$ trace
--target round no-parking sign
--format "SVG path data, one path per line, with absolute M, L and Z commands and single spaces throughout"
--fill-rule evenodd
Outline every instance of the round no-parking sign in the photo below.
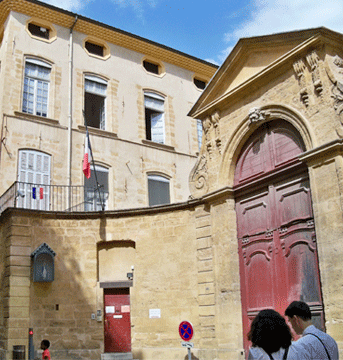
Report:
M 181 338 L 185 341 L 190 341 L 192 338 L 194 333 L 192 324 L 190 322 L 186 321 L 182 321 L 179 326 L 179 333 Z

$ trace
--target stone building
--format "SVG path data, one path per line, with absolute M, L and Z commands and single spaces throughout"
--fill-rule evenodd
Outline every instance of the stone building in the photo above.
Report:
M 186 115 L 216 70 L 217 66 L 164 46 L 81 16 L 35 1 L 0 1 L 1 21 L 1 45 L 0 52 L 2 89 L 0 99 L 2 118 L 1 166 L 2 172 L 0 184 L 1 193 L 7 190 L 15 181 L 19 182 L 16 187 L 26 197 L 17 199 L 22 207 L 52 210 L 69 208 L 75 210 L 91 210 L 101 208 L 99 195 L 94 194 L 95 174 L 87 181 L 82 172 L 87 122 L 94 161 L 91 165 L 97 172 L 105 209 L 118 209 L 147 206 L 162 203 L 186 201 L 189 195 L 188 182 L 189 171 L 194 165 L 199 150 L 197 121 Z M 69 186 L 68 204 L 57 204 L 57 199 L 66 189 L 61 186 Z M 29 201 L 33 186 L 37 187 L 37 195 L 43 195 L 42 201 Z M 80 186 L 88 188 L 80 193 Z M 149 187 L 155 195 L 149 194 Z
M 199 156 L 189 175 L 191 198 L 173 196 L 170 204 L 148 207 L 147 194 L 137 194 L 137 202 L 125 203 L 125 196 L 112 199 L 110 186 L 106 211 L 69 211 L 49 208 L 32 210 L 23 206 L 21 195 L 2 212 L 0 219 L 0 272 L 1 276 L 0 337 L 3 359 L 10 359 L 13 345 L 25 345 L 28 358 L 29 328 L 33 329 L 32 342 L 36 351 L 42 338 L 51 340 L 51 352 L 57 359 L 118 359 L 123 356 L 128 359 L 187 359 L 187 351 L 181 344 L 178 328 L 181 321 L 189 320 L 194 328 L 192 357 L 204 360 L 244 359 L 248 345 L 246 335 L 251 320 L 260 309 L 273 307 L 282 313 L 291 300 L 302 299 L 310 304 L 316 324 L 331 334 L 343 348 L 343 312 L 341 304 L 343 280 L 341 275 L 343 211 L 342 121 L 343 67 L 342 35 L 322 28 L 240 40 L 187 114 L 202 121 L 204 133 Z M 4 91 L 3 109 L 12 114 L 5 117 L 1 169 L 12 166 L 7 178 L 16 173 L 14 150 L 20 141 L 19 120 L 30 122 L 25 148 L 33 146 L 38 150 L 44 145 L 52 151 L 59 143 L 60 120 L 31 116 L 19 110 L 21 100 L 11 109 L 9 99 L 23 96 L 18 88 L 11 87 L 19 67 L 23 78 L 23 59 L 7 71 L 12 77 Z M 78 134 L 78 155 L 73 154 L 72 174 L 82 179 L 82 159 L 85 130 L 80 115 L 82 104 L 73 103 L 73 121 L 79 121 L 72 132 L 73 138 Z M 96 147 L 106 150 L 105 141 L 119 142 L 121 125 L 110 135 L 98 129 L 90 129 L 95 153 L 96 136 L 104 136 Z M 163 170 L 168 161 L 163 158 L 157 172 L 157 155 L 151 157 L 156 164 L 144 172 L 145 160 L 138 167 L 141 173 L 166 176 L 180 165 Z M 76 84 L 73 93 L 83 94 L 85 80 L 92 82 L 95 75 L 73 70 Z M 154 146 L 145 138 L 143 109 L 140 114 L 141 128 L 132 129 L 147 149 Z M 18 10 L 8 14 L 7 27 L 13 31 L 20 31 Z M 16 55 L 19 38 L 5 42 L 6 30 L 2 42 L 10 46 L 5 58 Z M 203 69 L 189 78 L 190 88 L 196 75 L 202 82 L 212 76 Z M 151 64 L 168 67 L 171 62 L 156 56 L 148 59 Z M 49 11 L 60 11 L 32 1 L 17 2 Z M 61 163 L 54 164 L 55 184 L 62 180 Z M 144 108 L 144 85 L 140 85 L 136 101 Z M 71 35 L 85 36 L 78 19 Z M 117 182 L 124 181 L 126 161 L 125 157 Z M 196 153 L 196 124 L 189 121 L 194 130 L 192 150 Z M 115 114 L 123 113 L 123 104 L 120 97 Z M 56 141 L 53 147 L 43 139 L 48 135 Z M 39 131 L 46 123 L 54 129 L 49 132 Z M 165 136 L 172 139 L 176 132 L 165 130 Z M 127 153 L 118 146 L 118 158 Z M 210 65 L 198 61 L 199 65 L 214 70 Z M 141 56 L 136 67 L 145 66 Z M 110 160 L 102 159 L 97 166 L 102 166 Z M 85 52 L 80 39 L 79 52 Z M 96 159 L 101 159 L 101 151 L 97 150 Z M 117 176 L 114 170 L 107 179 Z M 125 144 L 135 145 L 131 138 Z M 188 61 L 195 60 L 179 53 Z M 6 193 L 0 200 L 5 205 Z M 2 63 L 1 77 L 6 69 Z

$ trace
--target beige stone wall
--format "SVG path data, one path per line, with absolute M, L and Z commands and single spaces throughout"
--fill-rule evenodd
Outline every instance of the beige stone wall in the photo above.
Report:
M 17 257 L 8 259 L 7 269 L 17 269 L 13 275 L 6 274 L 12 294 L 11 301 L 8 306 L 11 321 L 16 320 L 20 328 L 15 331 L 10 331 L 5 344 L 27 344 L 27 330 L 29 326 L 34 328 L 34 346 L 38 349 L 41 338 L 47 338 L 52 342 L 51 349 L 59 359 L 73 355 L 81 359 L 98 359 L 103 349 L 103 323 L 91 319 L 91 314 L 103 309 L 103 289 L 99 288 L 102 281 L 122 281 L 134 265 L 134 276 L 133 285 L 130 289 L 132 337 L 132 349 L 135 359 L 184 359 L 188 352 L 182 347 L 178 331 L 178 324 L 184 320 L 191 321 L 194 327 L 194 355 L 203 360 L 224 359 L 242 359 L 241 314 L 238 268 L 237 245 L 233 240 L 235 229 L 229 221 L 218 221 L 213 218 L 228 217 L 232 209 L 232 200 L 220 200 L 212 206 L 203 204 L 185 205 L 162 212 L 147 209 L 131 214 L 95 216 L 89 218 L 63 215 L 35 214 L 19 210 L 9 213 L 7 218 L 2 221 L 2 231 L 11 224 L 8 241 Z M 45 241 L 56 252 L 55 263 L 55 280 L 51 283 L 33 283 L 30 277 L 30 254 Z M 149 309 L 161 309 L 161 319 L 149 319 Z

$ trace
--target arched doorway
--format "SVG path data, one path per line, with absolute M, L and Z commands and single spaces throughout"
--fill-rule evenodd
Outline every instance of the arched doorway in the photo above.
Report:
M 280 119 L 263 124 L 255 131 L 245 144 L 238 159 L 235 173 L 234 188 L 235 192 L 240 265 L 240 275 L 243 317 L 244 345 L 247 351 L 249 345 L 246 336 L 252 320 L 261 309 L 272 308 L 283 314 L 289 303 L 294 300 L 302 300 L 309 304 L 314 314 L 314 321 L 318 327 L 324 327 L 323 311 L 314 222 L 307 167 L 299 161 L 297 156 L 306 150 L 302 140 L 296 129 L 290 124 Z

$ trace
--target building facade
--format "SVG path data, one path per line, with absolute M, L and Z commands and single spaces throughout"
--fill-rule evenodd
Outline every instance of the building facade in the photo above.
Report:
M 60 186 L 75 186 L 67 196 L 66 208 L 84 210 L 101 208 L 100 196 L 96 194 L 95 177 L 85 178 L 82 171 L 87 123 L 94 161 L 90 167 L 97 169 L 97 178 L 101 188 L 101 197 L 106 209 L 132 208 L 187 200 L 189 195 L 188 175 L 196 160 L 196 155 L 199 150 L 196 121 L 186 115 L 216 70 L 216 66 L 158 44 L 72 13 L 35 1 L 1 1 L 1 47 L 0 51 L 2 92 L 0 102 L 2 116 L 1 168 L 2 172 L 0 188 L 2 194 L 16 181 L 19 190 L 25 197 L 18 200 L 21 206 L 51 211 Z M 42 192 L 40 201 L 32 201 L 32 186 Z M 87 188 L 80 198 L 78 185 Z
M 340 306 L 343 282 L 341 275 L 343 198 L 342 126 L 343 68 L 342 35 L 324 28 L 320 28 L 240 40 L 194 104 L 187 115 L 201 120 L 204 132 L 200 153 L 188 172 L 191 198 L 170 196 L 172 204 L 148 207 L 147 184 L 138 190 L 136 203 L 126 202 L 117 187 L 112 200 L 110 184 L 107 211 L 77 212 L 52 209 L 29 210 L 23 206 L 9 206 L 0 217 L 1 251 L 0 329 L 2 357 L 10 360 L 13 346 L 24 345 L 28 351 L 31 340 L 36 352 L 43 337 L 50 339 L 52 356 L 59 359 L 115 359 L 124 354 L 129 359 L 187 359 L 187 351 L 181 344 L 178 327 L 183 320 L 191 321 L 194 331 L 192 357 L 204 360 L 245 359 L 249 346 L 246 336 L 251 321 L 260 309 L 273 308 L 283 313 L 289 302 L 301 299 L 310 304 L 316 325 L 323 328 L 336 339 L 340 349 L 343 344 L 343 312 Z M 164 171 L 176 132 L 156 127 L 148 134 L 146 125 L 167 116 L 163 94 L 150 85 L 135 85 L 142 126 L 131 130 L 141 140 L 140 145 L 152 157 L 134 157 L 126 160 L 126 146 L 137 146 L 125 124 L 114 122 L 113 134 L 106 130 L 107 118 L 91 116 L 95 111 L 84 108 L 93 123 L 90 131 L 93 148 L 104 149 L 109 157 L 123 157 L 121 171 L 151 175 L 157 180 L 184 165 L 177 163 Z M 42 115 L 31 116 L 21 110 L 23 95 L 9 83 L 4 92 L 8 99 L 22 96 L 10 116 L 5 116 L 3 141 L 1 169 L 8 167 L 15 174 L 14 144 L 20 144 L 19 120 L 30 122 L 23 149 L 39 149 L 44 145 L 59 155 L 57 132 L 65 131 L 54 117 L 42 120 Z M 111 79 L 78 66 L 73 70 L 76 79 L 73 91 L 81 96 L 79 103 L 73 103 L 73 136 L 78 138 L 77 156 L 73 155 L 72 177 L 81 181 L 85 131 L 80 115 L 84 98 L 93 97 L 96 108 L 109 107 L 108 100 Z M 150 81 L 161 81 L 160 76 L 145 73 L 146 68 L 158 72 L 170 65 L 147 53 L 135 64 Z M 101 49 L 85 45 L 80 41 L 76 51 L 80 56 Z M 62 182 L 62 165 L 54 162 L 52 174 Z M 23 72 L 24 57 L 21 53 L 19 62 L 7 72 Z M 195 71 L 188 82 L 196 92 L 192 76 L 204 81 L 205 72 Z M 72 35 L 87 38 L 78 26 L 84 24 L 77 19 Z M 15 54 L 19 40 L 12 37 L 8 58 Z M 95 159 L 103 159 L 95 165 L 104 167 L 108 162 L 98 150 Z M 31 71 L 43 66 L 37 59 L 28 63 Z M 92 40 L 92 44 L 103 48 L 103 56 L 107 57 L 106 44 Z M 126 111 L 120 95 L 116 115 Z M 197 150 L 195 122 L 189 121 L 194 130 L 194 156 Z M 56 140 L 53 147 L 43 139 L 49 135 Z M 118 182 L 127 180 L 127 191 L 133 191 L 123 172 Z M 162 149 L 167 154 L 162 159 L 155 154 Z M 108 178 L 117 177 L 114 167 Z M 125 131 L 129 139 L 118 140 Z M 110 140 L 119 147 L 106 147 Z M 54 76 L 45 70 L 39 76 Z M 140 162 L 137 168 L 129 166 L 134 161 Z M 44 127 L 51 128 L 51 132 L 38 131 Z M 181 160 L 181 153 L 175 152 L 173 156 Z M 71 34 L 67 30 L 65 38 L 69 42 Z M 3 101 L 2 108 L 10 106 L 8 101 Z M 6 17 L 22 16 L 16 12 Z M 70 19 L 68 29 L 76 22 Z M 16 19 L 14 29 L 20 29 Z M 67 141 L 64 150 L 67 155 Z

